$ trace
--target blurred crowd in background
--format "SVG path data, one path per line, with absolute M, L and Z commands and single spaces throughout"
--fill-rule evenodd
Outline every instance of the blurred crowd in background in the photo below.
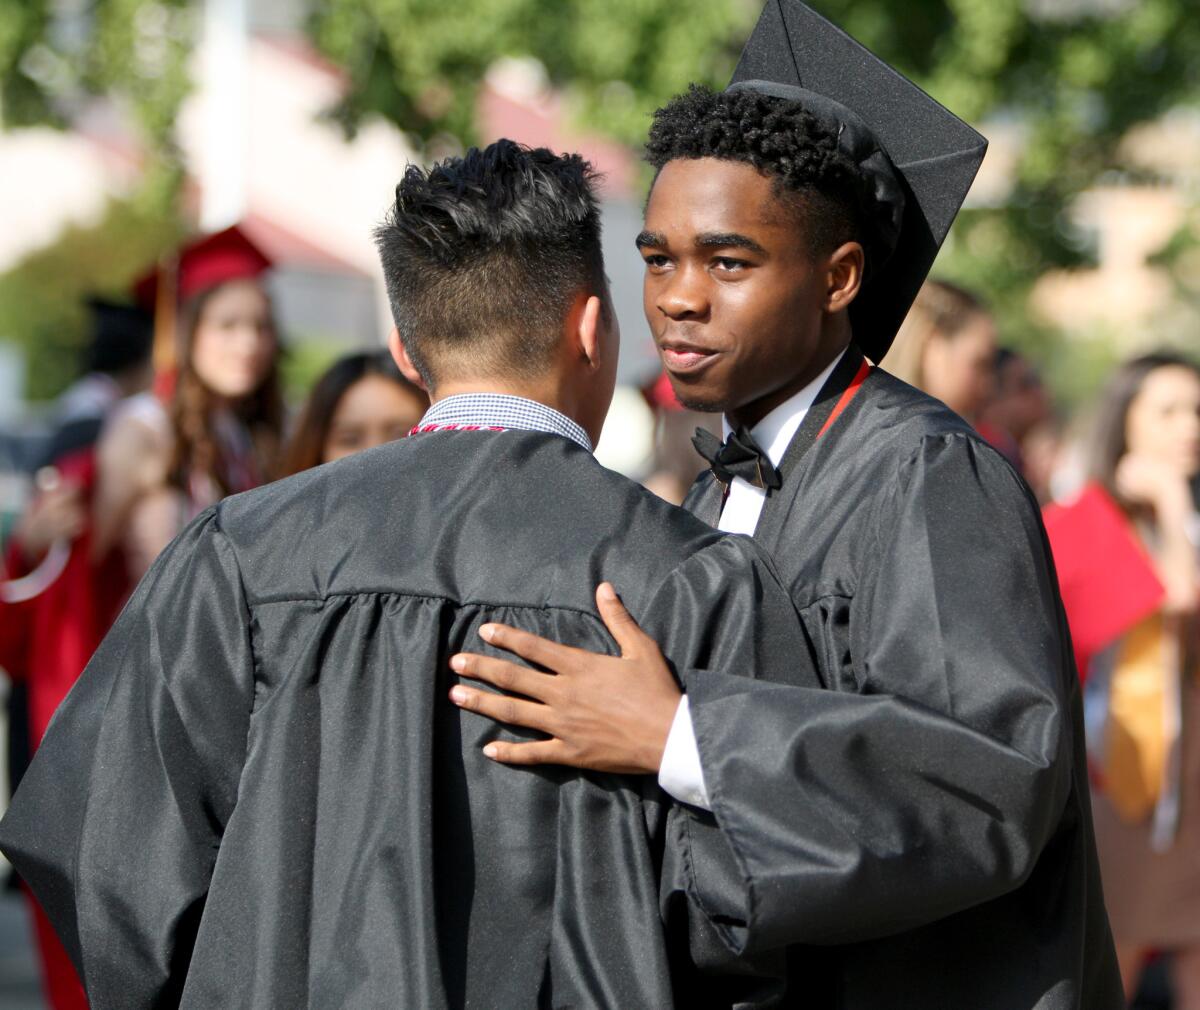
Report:
M 702 465 L 689 440 L 697 424 L 719 430 L 719 419 L 681 409 L 659 369 L 641 312 L 641 264 L 633 245 L 647 179 L 637 153 L 650 110 L 693 80 L 723 85 L 759 0 L 430 2 L 259 0 L 34 0 L 0 9 L 0 527 L 5 565 L 0 591 L 0 665 L 7 674 L 7 782 L 13 787 L 49 720 L 139 577 L 188 520 L 217 499 L 408 434 L 428 405 L 382 349 L 390 323 L 370 236 L 406 163 L 429 161 L 499 137 L 584 153 L 604 174 L 605 249 L 622 336 L 621 384 L 597 452 L 600 460 L 678 503 Z M 1047 523 L 1079 659 L 1106 897 L 1131 1000 L 1141 984 L 1143 1005 L 1200 1007 L 1200 756 L 1196 626 L 1200 518 L 1200 22 L 1186 0 L 833 0 L 815 5 L 982 129 L 992 144 L 974 192 L 883 367 L 949 405 L 1006 457 L 1047 511 Z M 82 1006 L 82 991 L 41 915 L 35 921 L 50 1006 Z

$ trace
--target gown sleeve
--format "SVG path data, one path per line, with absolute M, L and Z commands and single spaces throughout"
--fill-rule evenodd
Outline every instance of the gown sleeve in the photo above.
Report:
M 806 647 L 797 614 L 767 555 L 748 536 L 726 535 L 689 557 L 658 587 L 639 623 L 656 640 L 689 694 L 694 680 L 710 675 L 717 680 L 759 677 L 781 685 L 800 683 L 795 656 Z M 744 924 L 743 896 L 745 879 L 728 840 L 709 811 L 672 803 L 668 815 L 660 883 L 660 910 L 669 935 L 682 945 L 674 965 L 683 973 L 674 979 L 678 1005 L 749 1005 L 772 994 L 784 971 L 774 961 L 735 955 L 726 935 L 732 924 Z M 682 965 L 693 965 L 707 974 L 689 977 Z
M 249 618 L 234 551 L 219 529 L 214 509 L 207 511 L 183 531 L 151 569 L 54 718 L 0 828 L 0 847 L 35 892 L 78 970 L 94 1010 L 177 1005 L 223 829 L 235 804 L 253 696 L 253 669 Z
M 767 555 L 748 536 L 726 535 L 697 552 L 672 571 L 654 593 L 643 624 L 658 642 L 684 685 L 696 671 L 728 672 L 786 682 L 795 677 L 793 659 L 796 649 L 805 647 L 796 612 Z
M 962 434 L 926 438 L 892 476 L 881 475 L 880 509 L 849 611 L 848 639 L 855 686 L 779 683 L 696 670 L 687 680 L 691 711 L 713 812 L 741 874 L 740 908 L 720 925 L 725 943 L 740 955 L 796 944 L 845 944 L 900 933 L 1014 890 L 1027 878 L 1056 825 L 1071 789 L 1071 724 L 1067 714 L 1075 683 L 1045 538 L 1032 496 L 997 454 Z M 728 874 L 715 874 L 712 884 L 697 870 L 693 898 L 710 907 L 732 900 Z

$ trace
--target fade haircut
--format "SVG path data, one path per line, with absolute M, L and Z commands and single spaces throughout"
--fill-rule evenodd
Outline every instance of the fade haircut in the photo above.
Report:
M 671 160 L 713 158 L 745 163 L 773 180 L 775 195 L 797 214 L 806 235 L 811 256 L 827 255 L 847 241 L 858 241 L 867 247 L 864 227 L 871 190 L 859 167 L 838 147 L 837 136 L 807 111 L 801 102 L 781 99 L 749 90 L 718 92 L 694 84 L 655 112 L 645 151 L 646 160 L 659 172 Z
M 375 234 L 395 323 L 408 354 L 430 388 L 436 387 L 438 377 L 468 367 L 472 372 L 516 376 L 543 374 L 553 361 L 569 308 L 580 293 L 602 297 L 607 322 L 609 308 L 601 245 L 601 227 L 595 191 L 596 174 L 589 163 L 577 154 L 560 155 L 503 139 L 481 150 L 472 147 L 464 156 L 448 158 L 426 170 L 410 165 L 396 189 L 396 201 Z

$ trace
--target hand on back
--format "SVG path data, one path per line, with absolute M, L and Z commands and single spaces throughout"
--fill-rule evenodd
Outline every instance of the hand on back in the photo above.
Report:
M 523 743 L 492 741 L 483 750 L 489 758 L 508 764 L 556 764 L 617 773 L 657 773 L 681 692 L 656 643 L 642 631 L 607 582 L 597 589 L 597 606 L 604 623 L 622 651 L 618 658 L 569 647 L 502 625 L 485 625 L 479 632 L 489 644 L 510 651 L 549 672 L 544 673 L 518 663 L 476 654 L 458 654 L 451 659 L 450 667 L 466 678 L 483 681 L 521 698 L 456 685 L 449 694 L 456 705 L 495 720 L 544 732 L 550 739 Z

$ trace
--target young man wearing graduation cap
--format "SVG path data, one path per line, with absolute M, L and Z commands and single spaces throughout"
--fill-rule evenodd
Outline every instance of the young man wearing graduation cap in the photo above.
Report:
M 657 171 L 638 244 L 646 262 L 645 311 L 672 382 L 684 405 L 725 414 L 725 441 L 698 436 L 697 446 L 712 464 L 689 495 L 688 508 L 722 530 L 750 534 L 775 556 L 807 645 L 790 659 L 800 686 L 720 676 L 752 667 L 749 655 L 721 671 L 691 672 L 670 723 L 652 731 L 666 746 L 641 768 L 695 810 L 687 843 L 694 899 L 722 921 L 725 942 L 775 982 L 768 1005 L 854 1008 L 1102 1010 L 1123 1005 L 1094 852 L 1076 677 L 1068 635 L 1036 502 L 1005 461 L 948 409 L 876 368 L 923 280 L 981 161 L 985 140 L 800 2 L 770 0 L 729 88 L 718 95 L 695 87 L 657 112 L 646 150 Z M 536 663 L 549 673 L 474 654 L 456 660 L 469 676 L 517 691 L 532 700 L 517 719 L 492 694 L 467 692 L 457 703 L 495 718 L 558 729 L 548 741 L 494 746 L 493 757 L 512 764 L 636 762 L 631 751 L 600 745 L 585 723 L 616 722 L 656 681 L 649 659 L 620 665 L 501 626 L 487 640 Z
M 518 737 L 444 701 L 458 680 L 447 661 L 498 620 L 587 649 L 637 656 L 654 644 L 629 621 L 633 613 L 678 669 L 750 666 L 788 680 L 787 657 L 802 646 L 787 597 L 753 543 L 726 537 L 596 463 L 591 451 L 613 392 L 618 341 L 603 271 L 598 210 L 586 161 L 501 142 L 425 170 L 409 169 L 378 239 L 397 322 L 392 352 L 430 387 L 432 407 L 413 435 L 209 507 L 160 556 L 62 708 L 0 828 L 0 846 L 34 888 L 77 965 L 93 1010 L 149 1006 L 240 1007 L 724 1007 L 718 987 L 688 988 L 687 945 L 718 946 L 705 917 L 685 899 L 687 867 L 665 836 L 686 829 L 652 780 L 613 764 L 597 774 L 556 769 L 530 776 L 488 761 L 484 746 Z M 676 704 L 670 676 L 655 700 L 639 699 L 642 735 Z M 619 578 L 628 610 L 594 583 Z

